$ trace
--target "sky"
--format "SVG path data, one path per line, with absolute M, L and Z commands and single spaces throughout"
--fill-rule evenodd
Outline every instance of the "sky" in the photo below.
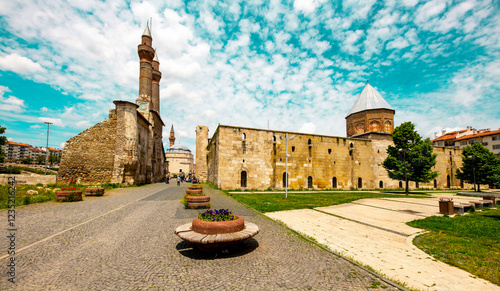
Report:
M 5 135 L 12 141 L 44 147 L 47 136 L 46 121 L 50 122 L 49 147 L 62 148 L 67 140 L 107 118 L 114 100 L 135 101 L 138 95 L 139 60 L 137 46 L 148 21 L 152 18 L 151 31 L 162 74 L 160 114 L 165 124 L 163 139 L 166 150 L 171 124 L 175 128 L 176 143 L 188 147 L 195 154 L 196 125 L 207 125 L 212 136 L 218 124 L 338 136 L 346 136 L 345 117 L 368 80 L 395 110 L 395 125 L 411 120 L 422 137 L 434 138 L 434 132 L 470 127 L 500 129 L 500 16 L 499 1 L 403 0 L 376 1 L 372 0 L 306 0 L 284 1 L 267 0 L 189 1 L 174 0 L 146 1 L 108 1 L 80 0 L 20 1 L 0 0 L 0 125 L 7 128 Z

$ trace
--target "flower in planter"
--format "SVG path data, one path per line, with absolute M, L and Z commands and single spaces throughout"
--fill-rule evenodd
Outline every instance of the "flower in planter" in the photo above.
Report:
M 235 220 L 239 217 L 234 215 L 233 216 L 232 212 L 227 209 L 218 209 L 214 210 L 206 210 L 205 212 L 199 213 L 198 218 L 199 220 L 211 222 L 226 221 L 230 221 Z

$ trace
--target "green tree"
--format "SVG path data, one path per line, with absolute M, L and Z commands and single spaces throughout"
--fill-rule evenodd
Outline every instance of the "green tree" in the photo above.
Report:
M 7 142 L 7 138 L 4 136 L 0 136 L 0 163 L 3 163 L 5 160 L 5 153 L 3 152 L 2 145 L 3 145 Z M 4 134 L 6 130 L 6 128 L 0 126 L 0 134 Z
M 53 164 L 54 163 L 58 163 L 60 159 L 59 158 L 58 156 L 53 155 L 49 155 L 49 160 L 48 160 L 50 164 L 51 168 Z
M 38 155 L 36 159 L 36 163 L 40 165 L 44 164 L 45 160 L 45 156 L 43 155 Z
M 496 158 L 494 154 L 480 143 L 476 143 L 471 146 L 463 147 L 462 156 L 462 168 L 457 169 L 456 178 L 466 181 L 470 183 L 477 184 L 477 190 L 474 184 L 474 191 L 480 191 L 480 184 L 489 184 L 493 185 L 497 183 L 498 176 L 500 171 L 500 162 L 499 158 Z
M 26 158 L 22 159 L 22 163 L 25 164 L 29 164 L 34 160 L 29 157 Z
M 433 153 L 433 148 L 429 138 L 423 140 L 417 132 L 413 123 L 409 122 L 405 122 L 395 128 L 392 134 L 394 146 L 390 145 L 387 149 L 388 157 L 383 161 L 383 166 L 388 172 L 389 178 L 396 180 L 405 180 L 405 193 L 408 194 L 408 181 L 423 182 L 427 182 L 437 177 L 438 171 L 432 171 L 432 167 L 436 164 L 436 154 Z

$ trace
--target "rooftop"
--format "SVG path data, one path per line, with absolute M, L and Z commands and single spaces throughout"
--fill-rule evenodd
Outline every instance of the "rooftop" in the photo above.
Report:
M 394 110 L 385 99 L 381 96 L 379 92 L 375 89 L 367 82 L 367 83 L 356 101 L 351 109 L 347 115 L 348 116 L 355 113 L 367 110 L 374 109 L 387 109 Z

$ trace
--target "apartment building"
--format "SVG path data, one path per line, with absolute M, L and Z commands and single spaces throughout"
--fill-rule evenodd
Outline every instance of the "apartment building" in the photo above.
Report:
M 476 130 L 476 129 L 468 125 L 467 129 L 463 130 L 455 131 L 447 133 L 444 130 L 439 138 L 435 132 L 435 139 L 432 140 L 434 146 L 439 147 L 454 147 L 452 148 L 462 149 L 467 146 L 471 145 L 475 143 L 481 143 L 498 157 L 500 157 L 500 129 L 497 130 L 485 129 Z

